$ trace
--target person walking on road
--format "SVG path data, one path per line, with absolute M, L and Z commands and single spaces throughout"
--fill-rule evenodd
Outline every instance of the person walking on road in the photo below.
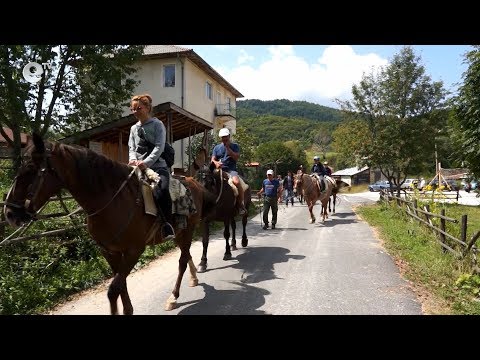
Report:
M 272 218 L 271 225 L 274 230 L 277 222 L 278 204 L 277 200 L 280 187 L 279 180 L 274 178 L 274 173 L 272 169 L 268 169 L 267 172 L 267 179 L 263 179 L 262 187 L 258 193 L 260 195 L 264 194 L 263 219 L 264 224 L 263 229 L 265 230 L 269 227 L 268 214 L 271 207 L 272 210 Z

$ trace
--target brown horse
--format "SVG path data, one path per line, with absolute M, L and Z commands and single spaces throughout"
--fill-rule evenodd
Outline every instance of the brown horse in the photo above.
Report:
M 202 239 L 203 249 L 201 261 L 198 265 L 198 272 L 204 272 L 207 268 L 207 255 L 209 240 L 209 224 L 214 221 L 222 221 L 224 225 L 224 236 L 226 243 L 223 260 L 228 260 L 232 259 L 231 250 L 237 250 L 235 234 L 236 232 L 236 217 L 240 211 L 236 202 L 234 191 L 228 182 L 229 177 L 228 174 L 221 170 L 215 169 L 215 165 L 212 161 L 208 166 L 203 166 L 197 173 L 197 179 L 207 190 L 208 201 L 203 210 L 204 215 L 202 220 L 203 226 L 203 235 Z M 248 246 L 248 239 L 246 233 L 246 227 L 248 219 L 248 211 L 251 201 L 251 191 L 249 187 L 244 194 L 244 204 L 247 211 L 242 217 L 243 232 L 242 237 L 242 247 Z M 229 244 L 230 230 L 230 225 L 232 229 L 232 238 L 231 245 Z
M 63 188 L 67 189 L 87 214 L 87 224 L 89 233 L 98 245 L 111 268 L 114 276 L 108 290 L 111 314 L 118 314 L 117 302 L 119 295 L 122 301 L 124 314 L 133 314 L 133 309 L 127 289 L 126 279 L 148 244 L 154 244 L 162 241 L 158 222 L 155 216 L 145 214 L 140 181 L 133 174 L 132 167 L 109 159 L 89 149 L 52 142 L 44 142 L 40 136 L 34 134 L 32 143 L 26 148 L 24 161 L 8 194 L 4 211 L 7 221 L 13 226 L 17 226 L 36 217 L 38 210 L 55 194 Z M 206 189 L 193 178 L 185 178 L 184 184 L 191 192 L 197 212 L 189 215 L 182 225 L 174 224 L 176 235 L 175 241 L 181 251 L 177 280 L 171 295 L 165 306 L 166 310 L 172 310 L 176 305 L 183 276 L 188 264 L 190 269 L 190 287 L 198 284 L 197 271 L 190 255 L 190 250 L 194 228 L 200 221 L 203 216 L 202 208 L 206 207 Z
M 308 174 L 297 174 L 295 177 L 294 186 L 296 193 L 302 193 L 310 213 L 310 223 L 315 223 L 316 219 L 313 213 L 313 207 L 318 199 L 320 200 L 322 207 L 320 214 L 323 223 L 328 216 L 327 209 L 329 199 L 333 189 L 336 185 L 334 180 L 332 178 L 325 176 L 324 180 L 326 188 L 325 192 L 320 192 L 318 181 L 316 177 Z

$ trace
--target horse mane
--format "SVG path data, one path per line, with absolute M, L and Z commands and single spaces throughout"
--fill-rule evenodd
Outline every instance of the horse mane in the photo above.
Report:
M 90 149 L 81 146 L 58 143 L 58 145 L 55 150 L 60 156 L 72 162 L 75 166 L 77 171 L 76 176 L 79 182 L 88 187 L 88 191 L 109 192 L 112 190 L 112 186 L 118 186 L 118 181 L 126 179 L 131 170 L 130 166 L 111 159 Z M 107 176 L 97 176 L 101 174 Z

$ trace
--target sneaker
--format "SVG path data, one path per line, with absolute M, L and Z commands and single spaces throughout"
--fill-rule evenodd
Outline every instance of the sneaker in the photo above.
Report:
M 162 230 L 162 237 L 163 237 L 165 241 L 174 239 L 175 237 L 175 232 L 171 224 L 167 222 L 163 225 Z
M 275 229 L 275 224 L 272 224 L 272 229 Z
M 264 230 L 267 230 L 268 228 L 267 224 L 266 226 L 265 224 L 263 227 Z
M 242 216 L 246 214 L 247 211 L 246 210 L 243 206 L 239 208 L 239 215 L 243 215 Z

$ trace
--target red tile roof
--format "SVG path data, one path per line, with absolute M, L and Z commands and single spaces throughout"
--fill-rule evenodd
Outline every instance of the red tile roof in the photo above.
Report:
M 4 126 L 3 130 L 12 141 L 13 137 L 12 131 L 10 128 L 6 128 Z M 27 143 L 28 138 L 27 134 L 23 133 L 21 133 L 21 142 L 23 145 Z M 8 146 L 8 144 L 4 137 L 3 137 L 1 133 L 0 134 L 0 142 L 1 146 Z

